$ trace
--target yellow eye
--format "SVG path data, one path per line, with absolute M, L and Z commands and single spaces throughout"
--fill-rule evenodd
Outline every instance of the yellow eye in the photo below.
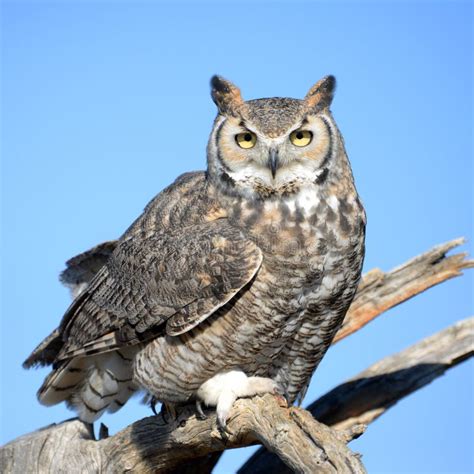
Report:
M 235 139 L 237 143 L 241 148 L 248 149 L 252 148 L 256 145 L 257 138 L 255 134 L 249 131 L 235 135 Z
M 311 143 L 313 135 L 312 132 L 304 130 L 295 130 L 297 131 L 293 131 L 290 135 L 290 140 L 292 144 L 299 147 L 303 147 L 309 145 L 309 143 Z

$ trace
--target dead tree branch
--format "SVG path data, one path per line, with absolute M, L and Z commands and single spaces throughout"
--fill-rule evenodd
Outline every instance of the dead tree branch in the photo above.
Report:
M 18 473 L 34 472 L 136 472 L 145 473 L 168 472 L 185 463 L 199 457 L 228 448 L 238 447 L 261 443 L 282 458 L 292 471 L 302 473 L 318 472 L 325 473 L 345 472 L 352 473 L 365 473 L 364 469 L 358 457 L 347 448 L 345 439 L 329 428 L 313 419 L 309 413 L 301 409 L 281 407 L 274 396 L 268 395 L 260 398 L 240 400 L 236 403 L 229 425 L 234 434 L 224 437 L 216 430 L 215 417 L 211 415 L 206 421 L 196 418 L 193 407 L 185 407 L 174 422 L 166 424 L 160 416 L 145 418 L 129 426 L 114 436 L 95 442 L 92 433 L 85 424 L 77 420 L 68 421 L 22 437 L 8 444 L 2 449 L 0 461 L 1 472 Z
M 386 273 L 378 269 L 371 270 L 363 277 L 353 302 L 340 329 L 333 340 L 333 344 L 355 332 L 386 311 L 433 286 L 455 277 L 462 275 L 462 269 L 474 268 L 474 260 L 466 260 L 467 252 L 446 256 L 449 251 L 461 245 L 466 241 L 462 237 L 434 247 L 429 251 L 414 258 L 402 265 Z
M 36 472 L 145 472 L 167 472 L 195 459 L 227 449 L 261 443 L 279 457 L 265 453 L 258 453 L 240 470 L 239 474 L 273 472 L 365 472 L 359 458 L 346 447 L 346 443 L 364 431 L 361 425 L 370 423 L 402 398 L 430 382 L 450 368 L 474 354 L 474 318 L 470 318 L 440 332 L 397 354 L 384 359 L 323 397 L 311 406 L 311 413 L 339 430 L 334 430 L 315 420 L 308 411 L 279 405 L 278 400 L 270 395 L 237 401 L 228 424 L 233 434 L 225 438 L 216 430 L 215 417 L 210 410 L 208 419 L 202 421 L 196 417 L 193 407 L 187 406 L 179 414 L 176 421 L 166 424 L 160 416 L 145 418 L 129 426 L 114 436 L 96 442 L 89 428 L 82 422 L 75 420 L 52 426 L 20 438 L 6 445 L 2 450 L 0 460 L 1 472 L 30 472 L 33 465 Z
M 207 420 L 196 419 L 194 407 L 183 407 L 175 421 L 168 424 L 160 417 L 151 417 L 138 421 L 111 437 L 96 441 L 89 427 L 78 420 L 64 422 L 21 437 L 0 449 L 0 472 L 169 472 L 179 467 L 180 472 L 210 472 L 222 450 L 260 443 L 279 457 L 261 451 L 239 472 L 365 472 L 361 462 L 347 447 L 346 443 L 363 432 L 362 424 L 368 424 L 405 396 L 441 375 L 448 369 L 473 354 L 474 329 L 472 317 L 441 332 L 396 355 L 386 358 L 321 398 L 309 407 L 319 422 L 303 409 L 282 407 L 272 395 L 236 402 L 229 423 L 232 435 L 223 438 L 217 430 L 214 412 L 209 410 Z M 464 242 L 459 239 L 437 247 L 386 274 L 376 269 L 365 276 L 345 322 L 335 340 L 339 340 L 358 330 L 381 313 L 432 286 L 460 274 L 462 269 L 472 267 L 474 262 L 466 260 L 463 253 L 447 257 L 445 253 Z M 338 431 L 329 428 L 320 422 L 336 427 Z
M 311 404 L 308 409 L 318 420 L 338 430 L 347 430 L 358 424 L 369 424 L 400 400 L 415 391 L 428 384 L 454 366 L 474 355 L 474 316 L 429 337 L 401 352 L 381 360 Z

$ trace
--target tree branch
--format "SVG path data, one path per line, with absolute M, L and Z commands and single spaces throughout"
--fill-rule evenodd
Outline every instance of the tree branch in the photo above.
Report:
M 237 400 L 228 425 L 234 434 L 224 437 L 215 428 L 215 416 L 210 416 L 206 421 L 196 418 L 193 407 L 187 406 L 181 411 L 175 421 L 166 424 L 160 416 L 146 418 L 134 423 L 117 434 L 104 440 L 94 441 L 93 436 L 87 425 L 78 420 L 64 422 L 22 437 L 6 445 L 1 451 L 0 462 L 1 472 L 18 473 L 31 472 L 33 466 L 37 472 L 134 472 L 146 473 L 168 472 L 188 461 L 229 448 L 246 446 L 261 442 L 270 450 L 278 454 L 293 472 L 306 473 L 316 472 L 327 473 L 345 472 L 357 474 L 365 472 L 359 458 L 347 448 L 345 439 L 329 428 L 313 419 L 309 413 L 302 409 L 282 407 L 273 395 Z
M 415 391 L 428 384 L 454 366 L 474 355 L 474 317 L 471 317 L 429 337 L 401 352 L 381 360 L 311 404 L 307 409 L 320 421 L 339 430 L 347 430 L 358 424 L 369 424 L 400 400 Z
M 365 472 L 358 458 L 345 446 L 346 442 L 363 432 L 360 423 L 370 423 L 403 397 L 441 375 L 445 370 L 472 355 L 473 324 L 472 319 L 460 323 L 396 355 L 383 360 L 321 398 L 309 408 L 320 421 L 344 431 L 338 433 L 317 422 L 304 409 L 280 407 L 273 396 L 237 401 L 228 424 L 234 434 L 224 439 L 215 429 L 215 416 L 212 410 L 207 420 L 196 419 L 193 407 L 184 407 L 174 422 L 167 424 L 159 417 L 150 417 L 136 422 L 110 438 L 95 441 L 89 426 L 77 420 L 64 422 L 24 436 L 8 444 L 0 450 L 0 472 L 29 472 L 33 469 L 40 472 L 109 472 L 113 471 L 166 472 L 179 467 L 180 472 L 210 472 L 223 449 L 262 443 L 270 450 L 278 454 L 289 467 L 267 452 L 254 456 L 251 468 L 248 463 L 238 472 L 287 472 L 291 469 L 297 472 Z M 474 262 L 466 260 L 464 252 L 446 258 L 447 251 L 463 243 L 461 238 L 437 247 L 386 274 L 378 270 L 371 271 L 363 279 L 347 317 L 335 340 L 339 340 L 358 330 L 381 313 L 432 286 L 460 274 L 462 269 L 472 267 Z M 276 460 L 280 467 L 270 468 Z
M 146 418 L 134 423 L 117 434 L 104 440 L 96 441 L 87 425 L 77 420 L 65 422 L 22 437 L 8 444 L 1 451 L 0 472 L 29 472 L 34 465 L 39 472 L 67 471 L 72 472 L 167 472 L 192 460 L 226 449 L 260 443 L 283 459 L 285 464 L 276 456 L 259 452 L 240 469 L 239 474 L 274 472 L 365 472 L 359 459 L 344 444 L 362 433 L 361 423 L 370 423 L 402 398 L 430 382 L 450 368 L 474 354 L 474 318 L 470 318 L 438 333 L 397 354 L 384 359 L 321 398 L 310 407 L 312 414 L 341 431 L 337 432 L 316 421 L 305 409 L 281 407 L 276 398 L 270 395 L 237 401 L 228 422 L 233 435 L 224 438 L 215 428 L 216 422 L 213 411 L 206 421 L 196 418 L 193 407 L 184 407 L 175 420 L 167 425 L 160 416 Z
M 368 272 L 362 279 L 355 297 L 351 306 L 340 329 L 333 340 L 333 344 L 357 331 L 384 312 L 433 286 L 455 277 L 462 275 L 462 269 L 474 268 L 474 260 L 466 260 L 467 253 L 460 253 L 450 256 L 446 256 L 447 252 L 461 245 L 466 241 L 462 237 L 434 247 L 427 252 L 416 257 L 386 273 L 378 269 L 374 269 Z
M 433 381 L 447 370 L 474 355 L 474 316 L 429 337 L 401 352 L 383 359 L 343 384 L 337 387 L 310 405 L 308 409 L 317 420 L 345 434 L 347 441 L 361 433 L 361 425 L 368 425 L 384 413 L 401 399 Z M 283 473 L 290 472 L 278 458 L 267 451 L 260 449 L 246 462 L 238 472 L 240 474 L 255 474 L 273 472 Z

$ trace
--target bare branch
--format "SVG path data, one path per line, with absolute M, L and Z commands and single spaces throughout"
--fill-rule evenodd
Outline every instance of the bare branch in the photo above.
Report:
M 282 407 L 273 395 L 239 400 L 232 411 L 229 427 L 234 433 L 224 438 L 215 428 L 215 415 L 211 416 L 206 420 L 197 419 L 191 406 L 185 407 L 174 422 L 166 424 L 160 416 L 145 418 L 129 426 L 114 436 L 95 442 L 86 424 L 76 420 L 65 422 L 22 437 L 8 444 L 1 450 L 0 463 L 1 472 L 19 473 L 31 472 L 33 465 L 36 472 L 136 472 L 145 473 L 168 472 L 195 458 L 230 448 L 262 443 L 270 450 L 280 456 L 293 472 L 304 473 L 320 472 L 325 473 L 345 472 L 358 474 L 365 472 L 359 458 L 347 448 L 344 437 L 339 436 L 337 432 L 314 420 L 310 414 L 303 409 Z
M 361 434 L 364 426 L 372 422 L 400 400 L 415 391 L 433 381 L 447 370 L 474 355 L 474 316 L 429 337 L 401 352 L 383 359 L 343 384 L 337 387 L 313 403 L 308 408 L 312 415 L 321 422 L 343 433 L 347 442 Z M 239 470 L 239 474 L 253 474 L 271 472 L 289 472 L 277 457 L 260 448 Z
M 387 273 L 377 269 L 371 270 L 363 277 L 353 302 L 346 316 L 343 324 L 333 340 L 333 344 L 357 331 L 384 312 L 433 286 L 454 277 L 462 275 L 462 269 L 474 268 L 474 260 L 466 260 L 467 253 L 460 253 L 446 257 L 446 253 L 465 242 L 462 237 L 437 246 Z
M 273 396 L 238 401 L 235 405 L 229 425 L 234 434 L 224 439 L 215 429 L 215 416 L 212 410 L 207 420 L 196 419 L 193 407 L 184 407 L 176 421 L 166 425 L 160 417 L 152 417 L 137 421 L 114 436 L 96 442 L 87 424 L 76 420 L 52 426 L 17 439 L 0 449 L 0 472 L 29 472 L 33 469 L 40 472 L 113 472 L 120 471 L 149 472 L 167 472 L 179 467 L 180 472 L 209 472 L 224 449 L 262 443 L 284 460 L 286 466 L 275 456 L 261 450 L 239 472 L 336 472 L 365 472 L 359 460 L 344 444 L 362 433 L 366 424 L 370 423 L 400 399 L 434 379 L 473 353 L 473 319 L 462 322 L 435 335 L 398 354 L 381 361 L 321 398 L 310 407 L 313 414 L 323 423 L 337 427 L 338 433 L 317 422 L 303 409 L 280 407 Z M 381 313 L 432 286 L 460 274 L 462 269 L 474 266 L 474 262 L 465 259 L 466 254 L 462 253 L 447 257 L 445 253 L 464 242 L 459 239 L 435 248 L 386 274 L 378 270 L 371 271 L 363 279 L 345 322 L 335 339 L 339 340 L 358 330 Z
M 161 417 L 149 417 L 134 423 L 116 435 L 96 442 L 86 424 L 76 420 L 62 423 L 19 438 L 1 449 L 0 472 L 27 472 L 35 465 L 40 472 L 113 472 L 122 471 L 145 472 L 168 471 L 193 460 L 211 455 L 208 467 L 212 467 L 215 453 L 225 449 L 261 443 L 283 459 L 286 466 L 276 457 L 267 452 L 259 452 L 240 470 L 239 474 L 266 472 L 336 472 L 364 472 L 359 459 L 346 448 L 345 443 L 363 432 L 362 423 L 370 423 L 400 399 L 427 384 L 450 368 L 474 354 L 474 318 L 470 318 L 432 336 L 397 354 L 384 359 L 323 397 L 311 406 L 311 412 L 322 421 L 341 430 L 340 434 L 313 419 L 307 411 L 296 408 L 281 407 L 273 396 L 237 401 L 228 424 L 233 434 L 224 439 L 216 429 L 214 414 L 206 420 L 196 419 L 193 407 L 184 407 L 174 422 L 166 424 Z
M 357 424 L 369 424 L 381 415 L 399 400 L 433 381 L 447 370 L 474 355 L 474 317 L 471 317 L 425 339 L 399 353 L 383 359 L 311 404 L 308 409 L 320 421 L 339 430 L 346 430 Z

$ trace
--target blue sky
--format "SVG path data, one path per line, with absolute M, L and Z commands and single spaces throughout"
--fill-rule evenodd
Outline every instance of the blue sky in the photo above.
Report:
M 1 443 L 40 427 L 73 416 L 62 406 L 48 408 L 38 405 L 35 394 L 47 370 L 24 371 L 20 364 L 37 343 L 56 326 L 69 302 L 69 294 L 56 280 L 65 260 L 99 242 L 120 236 L 152 197 L 182 172 L 204 168 L 206 142 L 216 110 L 209 96 L 209 76 L 218 72 L 239 85 L 245 98 L 277 96 L 303 97 L 311 85 L 325 74 L 336 74 L 338 87 L 332 109 L 345 138 L 356 181 L 368 214 L 366 271 L 376 266 L 386 271 L 435 244 L 460 236 L 473 240 L 472 6 L 468 1 L 370 2 L 238 2 L 185 3 L 89 1 L 51 3 L 19 1 L 2 3 L 2 137 L 1 141 L 2 211 Z M 363 453 L 368 472 L 473 472 L 472 447 L 474 443 L 473 365 L 471 360 L 400 403 L 370 427 L 352 447 Z M 331 349 L 315 375 L 306 398 L 307 403 L 379 359 L 472 314 L 472 272 L 432 290 L 391 311 L 359 333 Z M 117 414 L 104 419 L 112 433 L 150 412 L 135 399 Z M 253 450 L 227 452 L 215 472 L 232 473 Z M 464 248 L 474 254 L 471 242 Z

